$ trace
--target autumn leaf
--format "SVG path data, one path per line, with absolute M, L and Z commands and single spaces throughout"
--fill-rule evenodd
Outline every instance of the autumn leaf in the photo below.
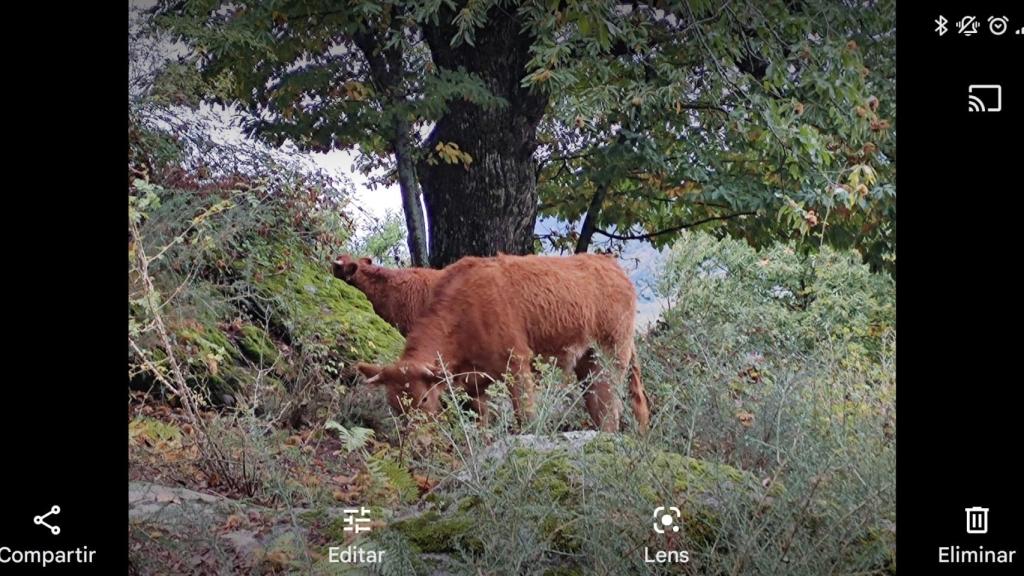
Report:
M 453 164 L 462 163 L 466 168 L 472 163 L 473 159 L 471 155 L 461 150 L 457 144 L 453 142 L 439 142 L 434 149 L 437 155 L 448 164 Z
M 357 475 L 349 476 L 339 475 L 331 478 L 332 481 L 338 484 L 344 485 L 351 484 L 355 482 L 358 476 Z
M 434 486 L 436 486 L 436 482 L 425 476 L 419 475 L 414 475 L 414 478 L 422 494 L 428 492 L 433 489 Z
M 349 81 L 344 84 L 343 88 L 348 99 L 356 101 L 362 101 L 366 100 L 370 93 L 370 92 L 366 85 L 360 82 L 354 81 Z
M 248 524 L 248 519 L 243 514 L 231 514 L 226 520 L 222 528 L 225 531 L 230 531 L 235 530 Z
M 217 376 L 219 369 L 219 364 L 217 356 L 211 353 L 207 353 L 205 359 L 207 366 L 209 371 L 212 376 Z
M 752 426 L 754 421 L 754 416 L 751 412 L 741 410 L 736 413 L 736 415 L 739 421 L 743 426 L 748 428 Z
M 817 226 L 818 222 L 819 222 L 817 214 L 814 210 L 808 210 L 805 215 L 805 220 L 808 226 L 811 227 Z
M 275 550 L 266 554 L 263 560 L 272 565 L 277 569 L 282 569 L 288 566 L 290 559 L 288 553 L 283 550 Z

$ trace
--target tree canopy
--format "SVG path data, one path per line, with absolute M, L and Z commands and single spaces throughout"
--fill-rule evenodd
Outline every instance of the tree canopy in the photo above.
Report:
M 289 140 L 304 150 L 358 149 L 362 169 L 387 168 L 385 179 L 401 185 L 413 262 L 426 263 L 419 195 L 422 188 L 430 225 L 430 263 L 441 266 L 459 255 L 528 251 L 534 246 L 533 225 L 538 214 L 567 221 L 567 232 L 546 238 L 557 247 L 583 251 L 599 240 L 648 239 L 658 247 L 671 241 L 679 230 L 698 226 L 759 245 L 786 238 L 809 250 L 825 244 L 857 248 L 872 267 L 895 271 L 895 2 L 812 0 L 658 2 L 454 0 L 318 2 L 291 0 L 260 2 L 173 0 L 158 5 L 159 23 L 189 43 L 204 98 L 240 106 L 249 113 L 248 131 L 273 143 Z

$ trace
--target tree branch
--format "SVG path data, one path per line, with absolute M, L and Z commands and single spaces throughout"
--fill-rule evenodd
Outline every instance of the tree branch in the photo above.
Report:
M 603 183 L 598 185 L 591 199 L 582 227 L 575 250 L 577 254 L 587 252 L 593 235 L 596 230 L 597 221 L 603 204 L 609 188 L 607 184 Z
M 634 235 L 619 235 L 600 229 L 595 229 L 594 232 L 615 240 L 648 240 L 655 237 L 676 232 L 710 222 L 729 220 L 740 216 L 751 215 L 756 215 L 756 212 L 750 212 L 748 211 L 735 213 L 723 216 L 716 216 L 705 218 L 700 220 L 671 227 L 648 234 Z

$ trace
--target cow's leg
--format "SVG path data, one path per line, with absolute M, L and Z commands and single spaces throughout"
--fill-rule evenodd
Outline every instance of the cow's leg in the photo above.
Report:
M 639 363 L 634 348 L 629 346 L 629 350 L 621 350 L 617 355 L 616 362 L 622 371 L 628 378 L 628 390 L 633 411 L 640 433 L 646 432 L 649 427 L 650 412 L 645 390 L 641 379 Z
M 578 380 L 575 371 L 577 365 L 582 357 L 592 350 L 588 348 L 571 347 L 565 349 L 561 355 L 557 357 L 557 365 L 562 373 L 562 385 L 567 386 Z
M 479 426 L 487 427 L 489 423 L 489 415 L 487 403 L 487 396 L 485 390 L 479 389 L 476 394 L 471 396 L 472 407 L 478 415 Z
M 613 432 L 618 431 L 621 411 L 618 400 L 611 382 L 601 367 L 594 350 L 590 348 L 580 359 L 576 365 L 575 370 L 578 380 L 585 385 L 584 397 L 587 410 L 595 426 L 600 430 Z
M 533 420 L 535 413 L 535 386 L 531 364 L 532 352 L 524 348 L 518 348 L 513 351 L 509 365 L 510 377 L 510 393 L 513 409 L 520 427 Z

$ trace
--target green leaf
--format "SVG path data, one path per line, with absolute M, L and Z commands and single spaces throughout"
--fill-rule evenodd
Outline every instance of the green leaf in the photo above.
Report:
M 333 430 L 337 432 L 347 453 L 352 453 L 364 449 L 368 443 L 374 436 L 374 431 L 371 429 L 356 427 L 349 429 L 333 420 L 328 420 L 324 426 L 326 430 Z

